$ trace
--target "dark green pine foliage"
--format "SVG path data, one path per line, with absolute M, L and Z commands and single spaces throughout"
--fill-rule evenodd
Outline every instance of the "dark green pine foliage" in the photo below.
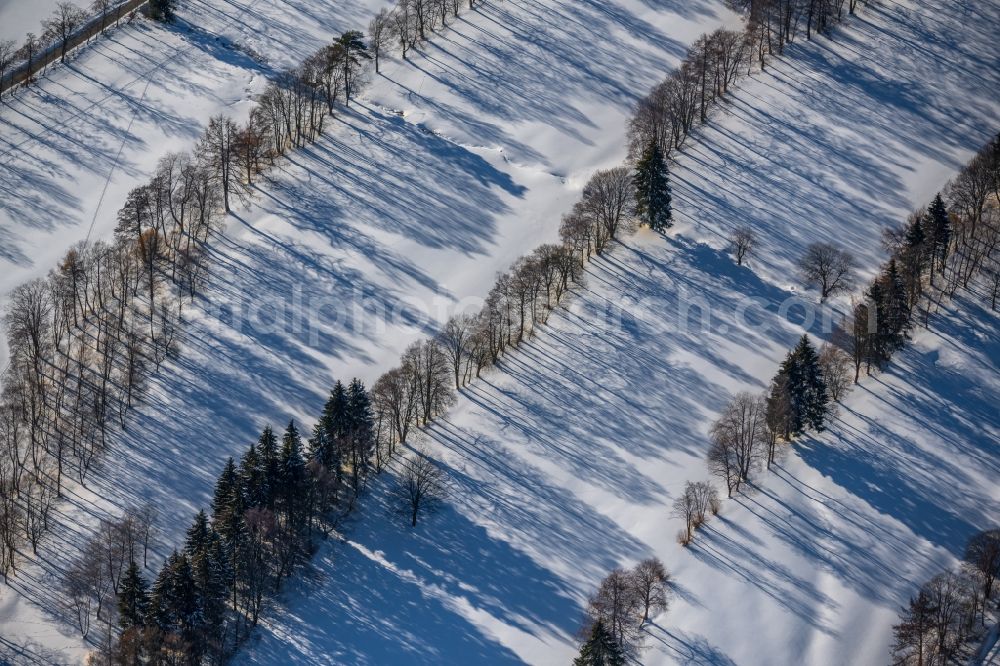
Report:
M 353 92 L 353 82 L 357 76 L 356 72 L 362 67 L 362 60 L 370 60 L 372 56 L 369 53 L 361 32 L 352 30 L 344 33 L 334 42 L 333 47 L 336 52 L 342 66 L 341 80 L 345 86 L 345 105 L 348 106 Z
M 828 411 L 828 396 L 826 383 L 823 377 L 819 362 L 817 353 L 810 341 L 808 335 L 803 335 L 795 351 L 801 379 L 800 390 L 804 397 L 802 404 L 803 409 L 802 422 L 808 427 L 818 431 L 824 430 L 825 421 Z
M 175 557 L 171 567 L 170 582 L 170 615 L 174 625 L 184 641 L 189 644 L 189 653 L 195 656 L 202 654 L 204 650 L 202 635 L 203 625 L 203 615 L 200 596 L 190 559 L 186 554 L 182 553 Z M 198 663 L 196 658 L 192 663 Z
M 347 392 L 348 396 L 347 411 L 348 416 L 352 483 L 353 488 L 357 491 L 361 474 L 374 449 L 374 419 L 370 399 L 363 384 L 358 378 L 354 378 L 350 384 Z
M 207 516 L 203 510 L 199 510 L 193 523 L 186 533 L 185 548 L 186 553 L 192 557 L 197 553 L 202 552 L 209 542 L 212 535 Z
M 610 632 L 605 628 L 602 620 L 598 620 L 592 627 L 589 636 L 583 645 L 579 655 L 573 662 L 574 666 L 623 666 L 627 663 L 621 647 Z
M 786 410 L 784 425 L 785 437 L 789 438 L 800 435 L 808 429 L 823 431 L 828 408 L 828 396 L 826 386 L 818 361 L 818 356 L 807 335 L 803 335 L 798 344 L 787 356 L 772 383 L 769 410 Z
M 210 532 L 205 543 L 191 555 L 192 572 L 198 595 L 198 604 L 201 611 L 206 642 L 217 648 L 221 644 L 226 616 L 228 590 L 232 575 L 229 559 L 221 539 L 215 532 Z
M 259 491 L 259 506 L 265 506 L 273 511 L 275 505 L 276 497 L 280 484 L 281 475 L 279 461 L 279 455 L 277 438 L 269 425 L 264 428 L 258 441 L 257 448 L 262 486 Z
M 216 482 L 213 496 L 212 509 L 213 521 L 218 521 L 223 514 L 229 509 L 232 503 L 232 498 L 239 488 L 239 481 L 234 461 L 230 456 Z
M 663 231 L 672 225 L 672 201 L 667 163 L 662 152 L 657 143 L 652 141 L 636 164 L 634 180 L 636 203 L 635 212 L 638 219 L 655 231 Z
M 297 524 L 300 511 L 300 499 L 306 495 L 306 470 L 302 452 L 301 439 L 294 422 L 290 422 L 284 434 L 279 466 L 280 474 L 280 494 L 281 506 L 288 516 L 290 523 Z
M 794 355 L 794 351 L 790 351 L 781 365 L 777 374 L 772 383 L 777 390 L 786 392 L 782 395 L 775 396 L 776 402 L 783 399 L 787 404 L 787 411 L 785 427 L 785 438 L 789 439 L 802 433 L 804 429 L 804 425 L 802 416 L 804 411 L 802 405 L 803 395 L 801 389 L 801 378 L 798 366 Z
M 924 224 L 918 216 L 908 228 L 904 239 L 903 256 L 907 258 L 907 262 L 914 266 L 917 272 L 922 272 L 924 268 L 929 255 L 927 251 L 927 235 L 924 228 Z
M 928 210 L 928 228 L 927 232 L 930 248 L 935 264 L 944 266 L 948 256 L 952 230 L 946 207 L 940 194 L 936 194 Z
M 148 605 L 147 583 L 143 578 L 137 565 L 133 559 L 126 571 L 121 583 L 118 595 L 119 622 L 122 629 L 127 630 L 134 627 L 140 627 L 145 624 Z
M 339 476 L 342 459 L 344 442 L 348 435 L 350 425 L 348 392 L 338 379 L 335 384 L 330 396 L 324 406 L 320 420 L 314 429 L 313 436 L 310 442 L 310 455 Z
M 241 459 L 239 470 L 239 476 L 244 505 L 248 508 L 258 507 L 266 504 L 266 500 L 264 472 L 256 443 L 252 443 L 250 447 Z
M 874 333 L 868 336 L 867 344 L 864 351 L 866 370 L 870 373 L 872 366 L 881 369 L 888 362 L 892 352 L 887 345 L 887 338 L 882 334 L 883 326 L 881 320 L 883 316 L 882 308 L 885 302 L 884 290 L 882 280 L 876 279 L 871 284 L 867 292 L 868 312 L 875 318 Z
M 878 306 L 877 334 L 880 339 L 880 345 L 886 361 L 893 353 L 901 348 L 905 343 L 910 325 L 910 315 L 908 295 L 906 286 L 897 268 L 896 260 L 892 259 L 889 263 L 884 273 L 880 278 L 881 286 L 881 301 Z
M 916 250 L 922 248 L 926 239 L 926 235 L 920 217 L 916 218 L 906 231 L 904 241 L 907 249 Z
M 172 22 L 176 15 L 177 0 L 150 0 L 148 12 L 150 17 L 155 20 L 165 22 Z
M 899 254 L 900 260 L 900 273 L 904 280 L 909 304 L 915 303 L 921 294 L 923 286 L 922 282 L 924 273 L 931 257 L 926 241 L 925 224 L 918 216 L 908 228 Z
M 233 460 L 230 458 L 216 482 L 212 505 L 212 525 L 235 555 L 235 546 L 239 542 L 243 529 L 243 516 L 244 510 L 242 484 Z
M 176 632 L 177 623 L 174 611 L 174 590 L 173 577 L 180 555 L 175 551 L 165 561 L 153 583 L 149 596 L 149 605 L 146 624 L 157 627 L 164 634 Z

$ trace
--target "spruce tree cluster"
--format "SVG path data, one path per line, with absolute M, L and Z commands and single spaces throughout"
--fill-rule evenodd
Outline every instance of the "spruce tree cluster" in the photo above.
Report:
M 350 505 L 369 471 L 374 444 L 370 398 L 363 384 L 355 378 L 346 388 L 337 382 L 306 447 L 295 423 L 290 421 L 280 439 L 268 425 L 239 461 L 228 459 L 216 481 L 210 513 L 199 511 L 188 529 L 183 548 L 169 556 L 149 588 L 134 562 L 124 574 L 117 598 L 122 635 L 118 645 L 119 657 L 129 663 L 155 662 L 164 655 L 184 654 L 183 663 L 221 662 L 256 623 L 265 598 L 313 552 L 315 535 L 341 507 Z M 352 483 L 340 483 L 346 474 Z
M 909 243 L 923 243 L 923 234 L 913 232 L 913 227 L 919 227 L 919 222 L 913 225 L 900 259 L 905 264 L 902 271 L 899 267 L 899 262 L 894 258 L 890 260 L 880 276 L 871 283 L 866 293 L 867 327 L 862 343 L 861 356 L 869 371 L 873 367 L 881 369 L 889 362 L 894 354 L 905 345 L 912 323 L 912 308 L 921 292 L 922 276 L 929 265 L 930 255 L 918 250 L 918 246 Z M 914 264 L 906 263 L 912 259 Z
M 672 201 L 667 163 L 659 145 L 654 141 L 649 144 L 636 164 L 634 179 L 635 195 L 635 214 L 641 223 L 645 224 L 655 231 L 663 231 L 672 225 Z
M 790 351 L 772 382 L 767 402 L 767 421 L 788 440 L 809 430 L 823 431 L 828 410 L 828 396 L 826 384 L 820 367 L 817 353 L 807 335 L 803 335 L 796 347 Z
M 856 381 L 863 366 L 869 374 L 873 368 L 881 369 L 890 361 L 893 355 L 905 345 L 912 327 L 914 314 L 922 296 L 927 288 L 934 285 L 936 278 L 945 276 L 952 245 L 952 225 L 950 216 L 941 195 L 937 193 L 926 211 L 914 216 L 898 235 L 890 259 L 865 291 L 865 300 L 854 307 L 851 329 L 846 335 L 853 353 Z
M 346 465 L 350 473 L 352 488 L 357 490 L 364 468 L 374 451 L 374 421 L 370 398 L 362 383 L 355 378 L 346 389 L 341 382 L 337 381 L 324 407 L 321 418 L 314 428 L 310 444 L 310 454 L 328 469 L 337 471 L 339 482 L 342 469 Z

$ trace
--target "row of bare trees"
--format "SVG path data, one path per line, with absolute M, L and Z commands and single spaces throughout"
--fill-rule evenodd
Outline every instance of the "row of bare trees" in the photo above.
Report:
M 843 20 L 846 14 L 854 14 L 859 5 L 867 5 L 869 0 L 732 0 L 731 5 L 745 12 L 748 18 L 748 30 L 755 55 L 764 67 L 764 56 L 783 54 L 785 46 L 792 43 L 803 31 L 807 40 L 815 34 L 828 34 L 836 24 Z
M 165 155 L 150 181 L 131 190 L 118 214 L 114 240 L 77 244 L 48 276 L 20 286 L 13 291 L 3 319 L 12 360 L 0 380 L 0 573 L 5 576 L 15 567 L 15 555 L 22 542 L 36 549 L 67 474 L 83 484 L 100 452 L 106 448 L 110 427 L 117 422 L 124 429 L 129 410 L 142 398 L 145 381 L 174 348 L 185 298 L 193 299 L 208 277 L 205 248 L 233 198 L 246 202 L 251 197 L 256 177 L 288 149 L 316 139 L 337 104 L 347 104 L 362 81 L 367 51 L 359 33 L 351 30 L 309 58 L 300 68 L 283 73 L 265 89 L 244 126 L 223 115 L 212 118 L 193 152 Z
M 117 423 L 124 429 L 129 412 L 143 396 L 147 377 L 166 359 L 175 345 L 184 295 L 194 295 L 207 276 L 204 248 L 218 217 L 217 195 L 211 173 L 192 157 L 172 155 L 163 159 L 150 182 L 134 189 L 119 212 L 114 241 L 82 243 L 72 248 L 50 274 L 13 289 L 3 319 L 11 359 L 0 381 L 0 574 L 12 572 L 18 547 L 27 542 L 35 552 L 42 533 L 47 529 L 53 502 L 61 495 L 66 476 L 83 484 Z
M 642 642 L 642 626 L 654 616 L 666 611 L 668 606 L 668 585 L 671 578 L 659 558 L 652 557 L 641 561 L 631 570 L 617 568 L 608 574 L 588 602 L 584 624 L 580 634 L 584 641 L 580 657 L 575 663 L 586 664 L 626 664 L 629 657 L 634 658 Z
M 427 425 L 453 402 L 455 393 L 533 335 L 538 326 L 545 325 L 552 310 L 558 306 L 572 286 L 583 281 L 585 262 L 605 251 L 611 242 L 633 224 L 634 195 L 631 172 L 626 166 L 596 172 L 584 189 L 581 199 L 563 219 L 561 227 L 562 244 L 545 244 L 518 260 L 506 271 L 500 274 L 486 298 L 485 306 L 476 313 L 462 313 L 450 318 L 435 337 L 414 343 L 405 352 L 399 366 L 387 372 L 374 383 L 372 392 L 378 441 L 376 464 L 391 456 L 398 445 L 405 444 L 413 428 Z
M 904 344 L 913 326 L 921 321 L 928 327 L 931 312 L 940 308 L 944 297 L 953 297 L 959 289 L 965 289 L 989 302 L 991 308 L 996 310 L 1000 296 L 1000 145 L 1000 135 L 981 149 L 958 175 L 926 208 L 914 212 L 904 224 L 884 231 L 883 244 L 890 256 L 879 275 L 869 284 L 862 297 L 854 303 L 850 315 L 834 334 L 834 342 L 848 353 L 853 361 L 855 382 L 864 368 L 867 373 L 884 367 Z
M 734 0 L 732 4 L 747 16 L 743 31 L 722 29 L 700 37 L 689 49 L 680 66 L 672 71 L 638 103 L 628 129 L 630 154 L 636 156 L 654 141 L 664 156 L 680 148 L 694 127 L 705 122 L 711 108 L 726 96 L 741 77 L 750 74 L 755 66 L 764 69 L 769 56 L 782 54 L 785 46 L 804 30 L 807 40 L 814 34 L 827 33 L 832 26 L 844 16 L 845 0 Z M 853 14 L 859 0 L 849 0 L 848 11 Z
M 398 0 L 394 7 L 382 10 L 370 21 L 368 35 L 375 62 L 375 72 L 379 73 L 380 57 L 397 46 L 402 58 L 406 59 L 409 51 L 420 43 L 426 41 L 434 30 L 447 27 L 449 20 L 457 20 L 464 0 Z M 477 4 L 482 4 L 484 0 L 468 0 L 468 9 L 474 9 Z
M 100 631 L 100 642 L 105 643 L 111 638 L 117 616 L 117 596 L 122 587 L 123 578 L 131 562 L 142 562 L 143 567 L 148 566 L 148 556 L 157 534 L 157 513 L 153 505 L 147 504 L 140 507 L 128 509 L 120 518 L 102 520 L 97 530 L 87 541 L 79 553 L 61 573 L 62 609 L 86 639 L 94 628 Z
M 1000 575 L 1000 530 L 994 529 L 975 534 L 968 540 L 962 562 L 958 569 L 939 574 L 921 586 L 901 612 L 899 624 L 893 626 L 894 642 L 892 648 L 893 664 L 897 666 L 941 666 L 967 660 L 970 656 L 962 653 L 968 640 L 981 634 L 991 605 L 996 605 L 994 583 Z
M 42 69 L 57 56 L 60 62 L 64 62 L 69 50 L 96 35 L 103 35 L 109 29 L 117 25 L 126 16 L 131 17 L 137 3 L 133 2 L 110 0 L 95 0 L 85 9 L 67 1 L 58 2 L 50 16 L 41 22 L 41 33 L 29 32 L 20 44 L 12 39 L 0 40 L 0 91 L 11 87 L 15 72 L 23 66 L 30 75 L 40 62 Z M 49 58 L 44 58 L 48 53 L 55 53 Z

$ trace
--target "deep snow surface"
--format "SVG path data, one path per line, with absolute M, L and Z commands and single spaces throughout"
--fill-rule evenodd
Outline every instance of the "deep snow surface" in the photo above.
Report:
M 835 40 L 810 43 L 743 86 L 727 115 L 695 138 L 674 175 L 679 224 L 669 241 L 641 234 L 592 267 L 589 286 L 537 341 L 468 393 L 429 437 L 457 484 L 453 504 L 412 533 L 386 518 L 378 486 L 345 543 L 324 547 L 310 582 L 288 592 L 288 607 L 269 622 L 243 660 L 270 663 L 426 663 L 565 662 L 573 652 L 582 602 L 608 569 L 655 552 L 667 562 L 677 581 L 672 611 L 659 619 L 644 661 L 789 664 L 880 663 L 895 610 L 916 583 L 947 564 L 968 533 L 996 511 L 996 350 L 995 318 L 968 305 L 919 342 L 893 370 L 855 392 L 831 433 L 803 443 L 755 493 L 730 503 L 690 551 L 678 548 L 667 507 L 683 480 L 704 477 L 705 431 L 729 391 L 762 387 L 801 328 L 801 315 L 781 322 L 772 311 L 793 292 L 790 265 L 808 241 L 829 237 L 847 245 L 869 264 L 876 258 L 878 229 L 927 199 L 996 128 L 999 63 L 989 40 L 1000 26 L 995 6 L 969 2 L 889 5 L 862 13 Z M 0 634 L 48 659 L 79 659 L 82 645 L 51 611 L 53 574 L 99 516 L 143 496 L 162 504 L 167 523 L 160 555 L 177 540 L 227 455 L 242 451 L 266 420 L 280 426 L 290 415 L 310 423 L 333 379 L 358 375 L 369 382 L 464 299 L 481 295 L 506 262 L 555 235 L 559 214 L 571 205 L 590 172 L 622 159 L 623 123 L 632 100 L 677 60 L 693 37 L 733 18 L 712 2 L 572 2 L 508 0 L 467 15 L 408 63 L 394 62 L 321 143 L 293 156 L 217 244 L 219 268 L 211 291 L 192 309 L 182 357 L 165 369 L 144 409 L 93 482 L 62 507 L 63 533 L 77 536 L 66 548 L 47 540 L 41 560 L 0 594 Z M 726 228 L 746 220 L 759 228 L 766 244 L 747 269 L 736 269 L 721 249 Z M 71 172 L 53 197 L 88 195 L 108 170 L 77 176 L 72 144 L 56 143 L 52 173 Z M 678 302 L 685 293 L 705 299 L 716 317 L 709 331 L 674 331 Z M 153 107 L 150 128 L 177 114 L 166 94 Z M 37 223 L 24 254 L 34 258 L 50 232 Z M 50 181 L 19 162 L 31 194 Z M 732 318 L 747 296 L 765 305 L 746 309 L 748 325 Z M 196 133 L 186 116 L 174 125 L 188 144 Z M 11 259 L 24 276 L 48 267 L 41 259 L 26 267 Z M 140 143 L 166 149 L 172 144 L 153 134 Z M 36 209 L 4 192 L 4 206 Z M 913 413 L 926 414 L 933 428 L 914 426 Z M 267 326 L 276 309 L 295 312 Z M 367 313 L 393 311 L 389 323 Z
M 37 35 L 42 32 L 41 22 L 49 16 L 58 4 L 58 0 L 0 0 L 0 40 L 14 40 L 20 46 L 29 31 L 33 32 Z
M 779 305 L 800 294 L 791 275 L 794 260 L 809 241 L 830 240 L 852 249 L 869 269 L 879 257 L 878 231 L 929 199 L 997 126 L 998 53 L 989 44 L 1000 23 L 996 8 L 978 3 L 904 5 L 867 10 L 830 40 L 804 45 L 737 93 L 729 117 L 719 118 L 691 144 L 674 175 L 681 222 L 667 242 L 642 232 L 591 267 L 589 288 L 532 345 L 504 362 L 502 371 L 473 386 L 427 437 L 456 486 L 451 505 L 412 531 L 391 517 L 383 479 L 344 542 L 324 547 L 313 576 L 287 594 L 287 605 L 245 652 L 240 663 L 568 663 L 574 654 L 582 604 L 607 570 L 656 553 L 674 575 L 672 608 L 651 626 L 642 663 L 787 664 L 885 664 L 897 609 L 922 581 L 951 565 L 970 533 L 995 524 L 1000 507 L 1000 417 L 996 414 L 1000 336 L 996 315 L 966 297 L 935 318 L 887 373 L 865 381 L 848 398 L 826 434 L 804 439 L 746 495 L 730 501 L 688 550 L 677 545 L 669 505 L 685 481 L 705 478 L 706 431 L 728 395 L 740 389 L 761 390 L 804 326 L 821 337 L 824 324 L 806 322 L 799 306 L 789 317 L 776 316 Z M 726 229 L 744 221 L 755 226 L 764 244 L 748 268 L 736 268 L 723 249 Z M 701 305 L 712 312 L 708 329 L 696 328 Z M 682 327 L 684 307 L 692 312 L 690 327 Z
M 736 17 L 714 2 L 670 3 L 655 7 L 629 0 L 618 3 L 506 1 L 470 12 L 408 62 L 387 61 L 364 99 L 339 115 L 326 138 L 283 162 L 249 211 L 238 211 L 216 244 L 217 266 L 212 288 L 187 314 L 190 320 L 180 359 L 164 368 L 145 407 L 87 489 L 76 489 L 54 532 L 76 537 L 67 547 L 50 538 L 41 559 L 14 582 L 18 594 L 0 591 L 0 630 L 18 645 L 32 640 L 75 659 L 82 648 L 70 629 L 51 616 L 54 576 L 100 515 L 142 498 L 153 499 L 165 513 L 164 549 L 177 541 L 193 511 L 207 501 L 213 480 L 227 455 L 240 453 L 267 420 L 279 427 L 291 417 L 310 423 L 334 378 L 357 375 L 370 383 L 396 361 L 408 342 L 428 333 L 452 311 L 484 295 L 497 272 L 522 253 L 555 238 L 559 220 L 595 168 L 613 165 L 623 157 L 622 128 L 633 101 L 682 56 L 687 44 L 698 35 Z
M 30 88 L 4 95 L 5 106 L 0 106 L 0 306 L 14 286 L 49 271 L 70 246 L 82 240 L 108 237 L 114 228 L 116 214 L 130 189 L 147 181 L 158 162 L 166 153 L 191 149 L 210 117 L 223 112 L 238 119 L 247 113 L 251 97 L 262 89 L 268 75 L 299 62 L 333 36 L 346 29 L 364 29 L 374 12 L 389 2 L 382 0 L 351 1 L 289 0 L 186 0 L 180 4 L 177 23 L 166 25 L 139 19 L 74 52 L 63 65 L 55 65 Z M 6 343 L 0 344 L 0 367 L 6 364 Z M 7 13 L 21 8 L 3 8 L 0 19 Z

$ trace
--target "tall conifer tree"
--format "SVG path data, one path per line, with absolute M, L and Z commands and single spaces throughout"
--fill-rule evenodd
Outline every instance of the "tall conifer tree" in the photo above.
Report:
M 622 649 L 614 637 L 605 627 L 603 621 L 599 619 L 594 624 L 586 641 L 583 645 L 579 655 L 573 662 L 574 666 L 624 666 L 627 662 Z
M 937 194 L 928 209 L 929 230 L 927 232 L 933 263 L 943 268 L 947 259 L 951 237 L 951 225 L 947 210 L 940 194 Z
M 655 231 L 663 231 L 672 225 L 672 201 L 667 163 L 657 143 L 652 141 L 637 162 L 634 177 L 636 204 L 635 212 L 638 219 Z
M 136 562 L 132 560 L 123 578 L 118 595 L 119 621 L 121 628 L 125 630 L 135 627 L 140 627 L 145 624 L 148 601 L 147 585 L 141 574 Z

